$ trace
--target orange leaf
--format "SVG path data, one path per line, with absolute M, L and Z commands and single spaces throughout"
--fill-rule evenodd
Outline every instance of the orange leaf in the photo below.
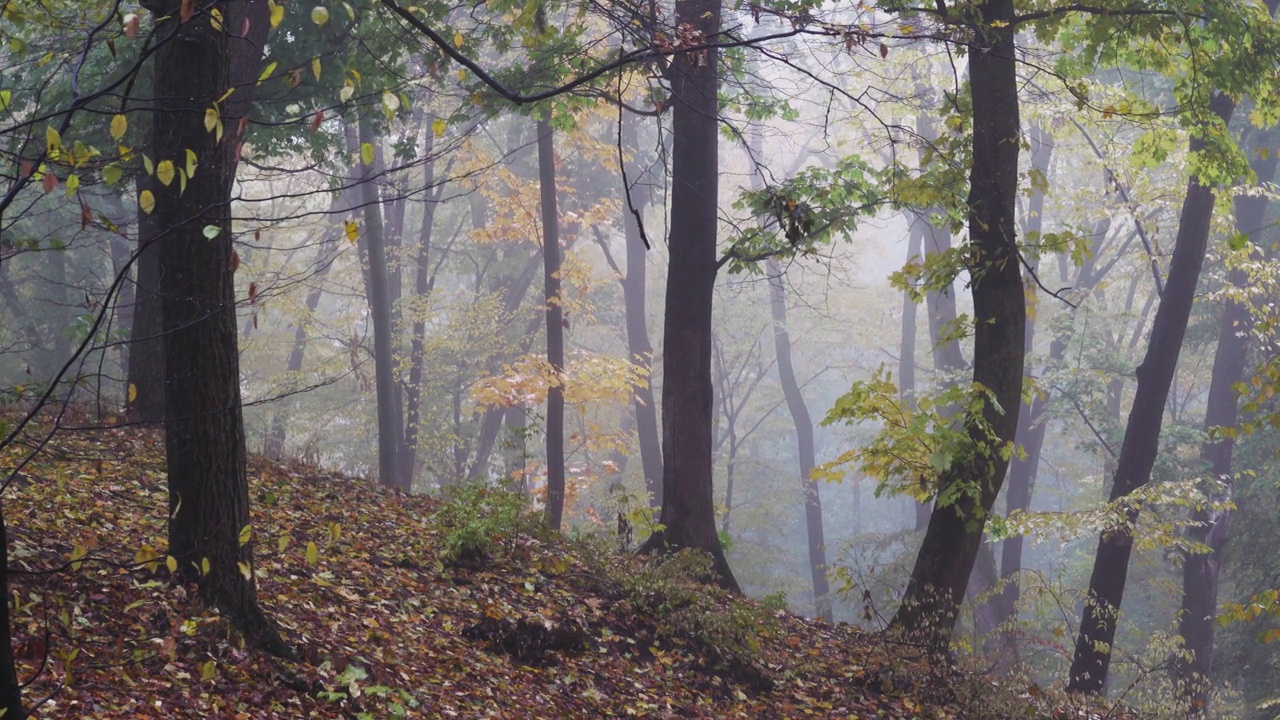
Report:
M 240 258 L 237 251 L 233 250 L 231 258 L 231 270 L 234 274 L 237 271 L 240 265 Z
M 194 14 L 195 6 L 194 0 L 182 0 L 179 13 L 180 21 L 184 23 L 190 20 Z
M 58 180 L 55 174 L 51 171 L 44 172 L 42 183 L 43 189 L 45 193 L 48 193 L 57 187 Z
M 314 133 L 318 128 L 324 118 L 324 114 L 323 111 L 317 111 L 312 118 L 309 127 L 309 131 Z

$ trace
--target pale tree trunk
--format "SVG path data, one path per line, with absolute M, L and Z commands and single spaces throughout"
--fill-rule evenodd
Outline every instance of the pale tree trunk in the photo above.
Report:
M 548 388 L 545 444 L 547 475 L 546 517 L 549 527 L 558 530 L 561 526 L 565 497 L 564 421 L 564 331 L 560 273 L 561 257 L 555 169 L 554 136 L 548 119 L 539 119 L 536 126 L 537 137 L 541 217 L 543 247 L 544 287 L 547 359 L 553 376 Z
M 378 187 L 372 175 L 375 166 L 364 166 L 360 186 L 364 224 L 360 233 L 360 241 L 365 247 L 368 259 L 368 286 L 374 337 L 375 383 L 377 402 L 379 483 L 405 491 L 412 490 L 413 478 L 403 464 L 403 418 L 395 371 L 395 343 L 389 270 Z M 360 146 L 378 143 L 367 108 L 362 111 L 357 122 Z
M 909 292 L 903 291 L 898 383 L 900 401 L 906 406 L 914 408 L 917 389 L 916 372 L 916 351 L 918 328 L 918 305 Z M 924 232 L 922 224 L 913 216 L 909 226 L 907 263 L 922 261 L 922 254 Z M 930 503 L 910 498 L 914 510 L 915 520 L 915 530 L 922 531 L 926 528 L 931 510 Z
M 1184 649 L 1191 657 L 1178 656 L 1175 661 L 1175 673 L 1185 705 L 1192 715 L 1203 716 L 1210 710 L 1215 627 L 1222 550 L 1230 536 L 1230 510 L 1215 513 L 1205 506 L 1195 510 L 1192 517 L 1194 524 L 1188 533 L 1191 540 L 1209 547 L 1210 553 L 1186 555 L 1183 566 L 1183 593 L 1178 625 Z M 1250 308 L 1236 299 L 1228 299 L 1221 321 L 1204 423 L 1207 432 L 1216 427 L 1232 427 L 1238 422 L 1239 406 L 1235 385 L 1243 380 L 1253 321 Z M 1201 453 L 1212 479 L 1225 484 L 1225 498 L 1221 487 L 1208 487 L 1211 497 L 1218 500 L 1231 500 L 1233 439 L 1228 436 L 1203 443 Z M 1235 199 L 1236 231 L 1255 238 L 1265 226 L 1268 202 L 1267 195 L 1240 195 Z M 1277 157 L 1270 153 L 1265 159 L 1252 155 L 1252 164 L 1259 184 L 1272 182 L 1276 174 Z M 1236 269 L 1231 272 L 1230 281 L 1238 290 L 1248 283 L 1246 272 Z
M 828 622 L 833 620 L 829 584 L 826 572 L 825 542 L 821 501 L 817 481 L 809 476 L 816 463 L 813 422 L 796 376 L 791 354 L 792 346 L 787 324 L 787 303 L 779 264 L 771 259 L 766 270 L 770 285 L 775 350 L 779 376 L 785 399 L 796 433 L 799 482 L 804 500 L 807 533 L 808 559 L 817 615 Z

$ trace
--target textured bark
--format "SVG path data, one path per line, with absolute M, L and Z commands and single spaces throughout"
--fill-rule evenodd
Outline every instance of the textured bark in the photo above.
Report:
M 378 479 L 381 484 L 406 491 L 412 489 L 413 476 L 404 465 L 404 423 L 395 370 L 395 339 L 389 269 L 378 186 L 373 178 L 374 166 L 366 166 L 360 185 L 364 225 L 359 236 L 368 256 L 368 290 L 374 335 L 375 383 L 377 402 L 378 441 Z M 360 145 L 378 143 L 370 117 L 363 113 L 357 122 Z
M 164 421 L 164 380 L 165 376 L 163 326 L 159 288 L 161 231 L 153 215 L 138 210 L 138 242 L 135 275 L 135 300 L 129 337 L 129 360 L 127 374 L 127 396 L 133 396 L 126 404 L 126 415 L 131 422 L 159 423 Z M 159 185 L 152 176 L 140 176 L 137 182 L 138 192 L 149 190 L 154 193 Z
M 735 591 L 739 589 L 721 546 L 715 526 L 713 489 L 711 347 L 713 294 L 718 267 L 716 255 L 718 208 L 718 108 L 719 67 L 717 50 L 712 49 L 676 55 L 671 64 L 673 116 L 669 262 L 664 329 L 662 409 L 663 423 L 663 500 L 659 520 L 662 529 L 650 536 L 641 550 L 660 551 L 690 548 L 709 552 L 719 584 Z M 714 37 L 720 30 L 721 8 L 720 0 L 675 0 L 675 25 L 697 31 L 705 38 Z
M 554 135 L 548 119 L 539 119 L 536 124 L 537 137 L 542 237 L 543 267 L 547 360 L 554 378 L 548 389 L 545 434 L 545 445 L 547 476 L 546 518 L 551 529 L 560 529 L 563 514 L 565 497 L 564 421 L 564 324 L 561 300 L 559 224 L 555 170 Z
M 1165 405 L 1176 368 L 1206 250 L 1214 201 L 1213 188 L 1192 177 L 1188 183 L 1165 288 L 1152 326 L 1144 359 L 1136 370 L 1137 386 L 1113 480 L 1110 501 L 1117 501 L 1148 483 L 1157 453 Z M 1132 529 L 1140 511 L 1135 506 L 1128 511 L 1125 525 L 1102 532 L 1099 541 L 1067 687 L 1071 693 L 1098 694 L 1103 691 L 1108 673 L 1119 611 L 1121 606 L 1133 544 Z M 1226 124 L 1234 113 L 1235 101 L 1222 93 L 1211 97 L 1209 109 Z M 1194 135 L 1189 145 L 1192 153 L 1205 149 L 1205 141 Z
M 1025 303 L 1015 235 L 1015 210 L 1019 145 L 1019 113 L 1012 22 L 1014 15 L 1013 0 L 988 0 L 965 12 L 983 23 L 969 60 L 973 101 L 973 159 L 968 200 L 970 241 L 976 258 L 971 269 L 975 327 L 973 381 L 993 394 L 995 402 L 985 402 L 981 418 L 967 417 L 963 420 L 973 443 L 970 455 L 956 459 L 938 480 L 939 497 L 957 493 L 953 502 L 936 503 L 904 597 L 890 627 L 914 636 L 937 650 L 945 650 L 953 632 L 959 607 L 978 553 L 986 520 L 1001 486 L 1007 465 L 993 446 L 991 453 L 978 449 L 993 443 L 981 423 L 989 424 L 998 445 L 1013 441 L 1020 406 L 1024 359 Z M 996 20 L 1010 24 L 1006 27 L 995 27 Z
M 634 387 L 633 406 L 642 469 L 651 508 L 659 508 L 661 503 L 663 462 L 652 376 L 653 350 L 648 331 L 647 305 L 647 264 L 646 249 L 635 213 L 643 214 L 650 200 L 650 191 L 648 185 L 638 184 L 626 190 L 630 199 L 629 207 L 625 196 L 623 204 L 626 262 L 625 274 L 622 279 L 628 352 L 632 363 L 643 370 L 647 381 Z M 633 157 L 638 151 L 637 120 L 629 114 L 623 120 L 622 141 Z
M 4 594 L 0 602 L 0 715 L 6 718 L 16 718 L 20 720 L 26 716 L 21 703 L 21 689 L 14 662 L 10 623 L 8 571 L 8 537 L 3 515 L 3 507 L 0 503 L 0 593 Z
M 770 261 L 767 271 L 770 287 L 775 350 L 779 376 L 784 396 L 796 433 L 799 480 L 805 507 L 809 567 L 817 615 L 830 623 L 833 619 L 829 583 L 826 572 L 825 542 L 821 500 L 817 482 L 809 476 L 816 463 L 813 422 L 796 376 L 791 355 L 791 341 L 787 325 L 787 311 L 786 298 L 781 276 L 781 268 L 776 261 Z
M 1179 631 L 1189 658 L 1179 655 L 1175 660 L 1174 672 L 1185 705 L 1193 715 L 1203 715 L 1210 709 L 1215 627 L 1222 550 L 1230 537 L 1230 510 L 1212 514 L 1208 508 L 1199 508 L 1192 514 L 1194 524 L 1188 534 L 1191 540 L 1209 546 L 1211 553 L 1186 555 L 1183 566 L 1183 593 L 1179 621 Z M 1232 427 L 1238 422 L 1239 406 L 1235 385 L 1243 380 L 1252 324 L 1252 313 L 1244 303 L 1233 299 L 1227 301 L 1221 322 L 1204 423 L 1206 431 L 1216 427 Z M 1201 456 L 1212 478 L 1226 485 L 1225 498 L 1217 486 L 1208 488 L 1215 498 L 1230 500 L 1233 481 L 1232 455 L 1234 442 L 1229 436 L 1202 444 Z M 1236 231 L 1256 237 L 1265 225 L 1268 201 L 1267 195 L 1240 195 L 1235 199 Z M 1259 183 L 1271 182 L 1276 175 L 1277 157 L 1269 153 L 1265 160 L 1254 155 L 1252 164 Z M 1233 270 L 1229 279 L 1234 286 L 1241 288 L 1249 281 L 1244 270 Z
M 200 164 L 182 192 L 177 181 L 166 187 L 156 183 L 154 221 L 165 234 L 159 248 L 165 357 L 165 436 L 169 489 L 169 553 L 177 559 L 179 576 L 198 582 L 201 594 L 224 612 L 254 645 L 287 658 L 293 654 L 258 605 L 252 573 L 252 543 L 239 540 L 250 523 L 245 440 L 241 409 L 230 210 L 230 194 L 237 155 L 227 147 L 238 145 L 238 118 L 224 106 L 225 136 L 220 144 L 204 127 L 204 114 L 234 81 L 234 53 L 258 55 L 251 45 L 213 28 L 204 14 L 180 24 L 176 4 L 151 4 L 159 34 L 176 33 L 177 38 L 162 45 L 155 56 L 154 93 L 158 110 L 154 113 L 152 150 L 158 159 L 182 158 L 190 148 Z M 223 7 L 229 27 L 240 27 L 266 10 L 266 3 L 253 1 Z M 212 240 L 204 232 L 211 225 L 219 230 Z M 240 56 L 240 67 L 252 63 Z

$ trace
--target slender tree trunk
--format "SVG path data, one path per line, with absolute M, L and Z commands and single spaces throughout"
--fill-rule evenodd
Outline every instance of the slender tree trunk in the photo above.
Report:
M 169 551 L 178 561 L 178 575 L 198 581 L 202 596 L 222 610 L 255 646 L 288 658 L 293 654 L 258 604 L 253 576 L 252 542 L 247 542 L 249 511 L 245 440 L 240 399 L 230 200 L 240 125 L 234 106 L 223 106 L 221 119 L 226 136 L 220 141 L 204 128 L 204 114 L 235 82 L 237 68 L 253 67 L 261 58 L 254 49 L 262 46 L 211 28 L 207 14 L 180 23 L 177 3 L 152 3 L 159 34 L 174 32 L 178 38 L 161 46 L 155 57 L 154 97 L 160 100 L 154 113 L 152 150 L 158 161 L 171 160 L 181 169 L 187 149 L 194 152 L 200 163 L 183 190 L 176 180 L 166 187 L 156 182 L 153 220 L 166 234 L 159 246 L 165 342 L 165 435 L 169 488 Z M 248 27 L 256 20 L 265 34 L 266 3 L 251 1 L 223 7 L 227 27 Z M 206 233 L 212 228 L 218 230 L 211 240 Z
M 1212 552 L 1184 557 L 1182 606 L 1179 616 L 1179 629 L 1184 649 L 1191 657 L 1178 656 L 1175 660 L 1175 673 L 1185 705 L 1193 715 L 1205 716 L 1211 703 L 1212 668 L 1221 551 L 1230 537 L 1230 511 L 1215 513 L 1202 506 L 1192 514 L 1193 525 L 1188 534 L 1191 540 L 1208 546 Z M 1205 429 L 1234 426 L 1238 422 L 1239 406 L 1235 385 L 1243 380 L 1252 326 L 1252 313 L 1244 303 L 1232 299 L 1227 301 L 1221 322 L 1206 410 Z M 1202 444 L 1201 457 L 1215 481 L 1225 484 L 1225 498 L 1221 487 L 1206 488 L 1215 499 L 1230 499 L 1233 477 L 1232 458 L 1234 442 L 1229 436 Z M 1236 232 L 1256 236 L 1265 225 L 1268 202 L 1267 195 L 1240 195 L 1235 199 Z M 1271 182 L 1276 175 L 1277 159 L 1274 154 L 1264 159 L 1255 156 L 1252 164 L 1259 183 Z M 1243 288 L 1248 281 L 1246 272 L 1236 269 L 1231 272 L 1230 281 L 1236 288 Z
M 395 340 L 388 261 L 378 187 L 372 176 L 375 166 L 366 166 L 360 185 L 364 223 L 360 239 L 367 250 L 370 305 L 374 334 L 375 385 L 377 399 L 379 483 L 405 491 L 411 490 L 413 478 L 403 465 L 403 417 L 395 374 Z M 365 109 L 357 120 L 360 146 L 378 143 L 370 117 Z
M 953 632 L 958 610 L 978 553 L 986 520 L 1001 486 L 1007 464 L 1000 454 L 1005 444 L 1013 442 L 1020 406 L 1024 358 L 1025 307 L 1014 221 L 1017 186 L 1019 114 L 1013 27 L 1014 8 L 1012 0 L 985 0 L 969 13 L 983 24 L 969 61 L 973 102 L 973 163 L 970 174 L 969 229 L 975 260 L 971 269 L 975 327 L 973 381 L 993 396 L 983 403 L 982 417 L 966 417 L 964 423 L 973 444 L 969 457 L 959 458 L 939 477 L 939 497 L 954 497 L 953 501 L 936 503 L 902 603 L 890 624 L 892 628 L 914 635 L 936 649 L 945 649 Z
M 654 551 L 693 548 L 710 553 L 719 583 L 733 590 L 739 589 L 716 533 L 713 498 L 711 344 L 714 287 L 717 273 L 718 168 L 718 51 L 711 49 L 677 55 L 672 61 L 673 108 L 671 222 L 664 331 L 662 404 L 664 468 L 660 529 L 647 540 L 641 550 Z M 714 37 L 720 30 L 721 8 L 720 0 L 675 0 L 676 26 L 701 32 L 701 37 Z
M 561 259 L 555 169 L 554 136 L 549 120 L 544 118 L 537 121 L 537 136 L 543 255 L 547 360 L 553 377 L 548 389 L 545 446 L 547 469 L 546 519 L 550 528 L 558 530 L 561 526 L 565 497 L 564 416 L 564 331 L 560 273 Z
M 914 408 L 917 389 L 916 372 L 916 350 L 918 327 L 918 305 L 909 292 L 903 292 L 898 381 L 900 401 Z M 909 225 L 907 264 L 923 260 L 922 253 L 924 233 L 923 224 L 913 215 Z M 910 497 L 915 515 L 915 531 L 922 531 L 926 529 L 931 511 L 931 504 Z
M 431 266 L 431 256 L 435 218 L 441 195 L 440 188 L 436 188 L 434 149 L 435 135 L 430 122 L 426 122 L 424 149 L 423 184 L 424 190 L 423 213 L 415 262 L 415 292 L 411 344 L 411 359 L 408 385 L 405 392 L 406 407 L 405 450 L 407 454 L 405 464 L 414 478 L 418 476 L 418 440 L 420 432 L 422 383 L 425 375 L 426 320 L 427 303 L 434 289 L 435 273 Z
M 825 542 L 821 501 L 818 484 L 809 476 L 816 462 L 813 423 L 794 370 L 791 353 L 791 342 L 787 325 L 787 304 L 779 264 L 771 259 L 766 270 L 770 284 L 775 350 L 779 375 L 786 403 L 796 431 L 799 479 L 804 499 L 807 532 L 808 558 L 817 615 L 830 623 L 833 619 L 829 583 L 826 572 Z
M 1214 189 L 1193 176 L 1188 183 L 1167 280 L 1150 334 L 1145 358 L 1136 370 L 1137 385 L 1115 473 L 1110 499 L 1113 503 L 1147 484 L 1156 458 L 1165 405 L 1178 360 L 1206 250 L 1214 199 Z M 1139 514 L 1137 506 L 1127 510 L 1125 524 L 1105 531 L 1100 536 L 1067 687 L 1069 692 L 1099 694 L 1104 690 L 1133 544 L 1132 528 Z M 1234 112 L 1236 102 L 1225 94 L 1215 93 L 1209 103 L 1210 111 L 1227 124 Z M 1190 149 L 1193 153 L 1204 150 L 1206 144 L 1198 135 L 1191 138 Z
M 635 424 L 642 468 L 650 507 L 659 508 L 661 504 L 663 466 L 661 440 L 658 429 L 657 410 L 652 381 L 653 350 L 648 331 L 646 302 L 647 296 L 647 256 L 636 213 L 643 214 L 650 200 L 650 191 L 648 185 L 638 184 L 624 190 L 630 198 L 630 207 L 623 196 L 624 240 L 626 247 L 626 269 L 622 282 L 628 351 L 632 363 L 642 370 L 646 378 L 644 383 L 635 385 L 633 389 Z M 623 120 L 622 141 L 634 157 L 638 152 L 638 131 L 636 118 L 627 113 Z
M 0 715 L 6 718 L 14 718 L 20 720 L 26 717 L 21 701 L 21 689 L 14 662 L 9 604 L 10 596 L 8 578 L 8 537 L 3 515 L 3 506 L 0 502 L 0 593 L 4 594 L 0 602 Z

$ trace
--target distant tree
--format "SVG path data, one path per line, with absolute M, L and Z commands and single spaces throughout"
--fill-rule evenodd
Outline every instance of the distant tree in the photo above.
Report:
M 560 528 L 565 502 L 565 455 L 564 438 L 565 428 L 564 373 L 564 316 L 562 304 L 560 271 L 561 263 L 554 135 L 549 118 L 539 118 L 536 123 L 542 239 L 544 294 L 546 325 L 546 356 L 551 376 L 547 391 L 546 433 L 547 490 L 546 513 L 548 525 L 554 529 Z

